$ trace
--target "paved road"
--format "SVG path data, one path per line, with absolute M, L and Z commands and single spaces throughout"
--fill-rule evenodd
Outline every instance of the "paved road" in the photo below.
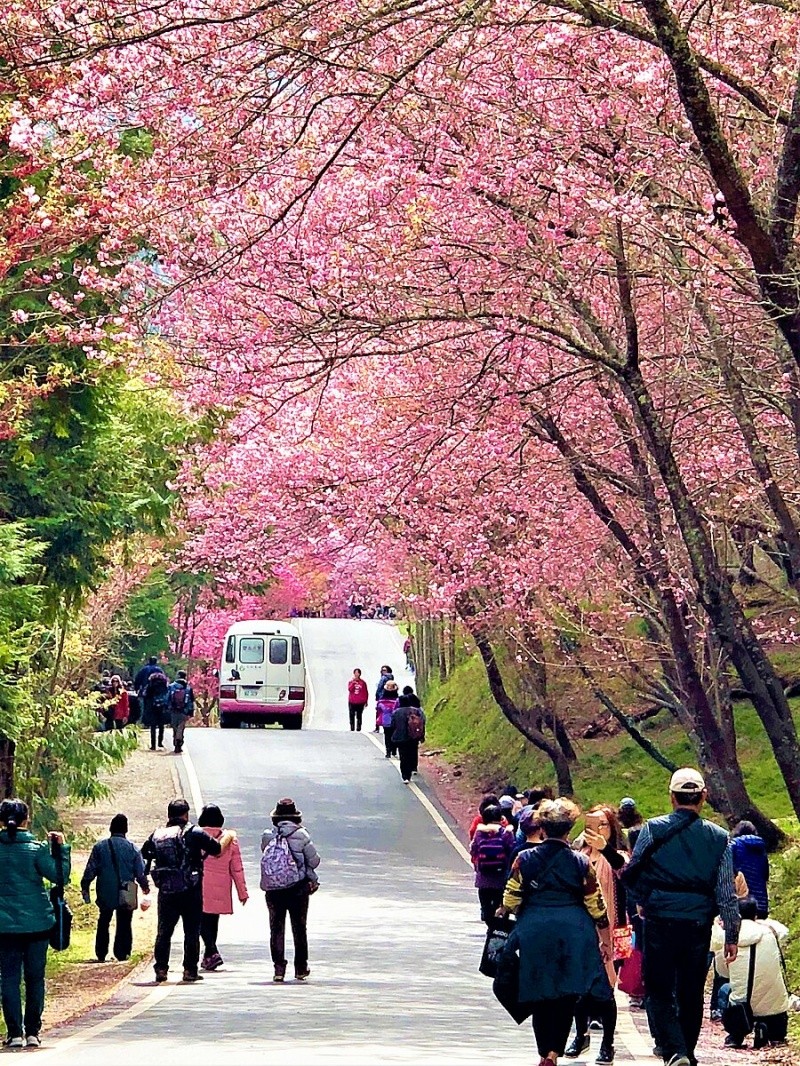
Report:
M 180 986 L 180 953 L 176 942 L 169 985 L 152 986 L 149 972 L 126 987 L 110 1004 L 56 1036 L 39 1058 L 92 1066 L 155 1064 L 309 1066 L 410 1063 L 422 1066 L 455 1060 L 460 1064 L 536 1060 L 529 1026 L 516 1027 L 493 1001 L 488 981 L 475 971 L 483 940 L 468 863 L 431 817 L 422 791 L 402 785 L 395 764 L 387 762 L 369 734 L 351 734 L 347 728 L 345 683 L 353 666 L 360 664 L 371 681 L 384 660 L 397 667 L 402 663 L 401 637 L 386 623 L 319 620 L 302 623 L 316 701 L 303 731 L 260 730 L 220 731 L 189 730 L 182 774 L 193 801 L 217 801 L 239 833 L 252 897 L 246 906 L 222 921 L 219 941 L 226 967 L 196 986 Z M 274 801 L 285 794 L 297 799 L 322 856 L 322 889 L 310 901 L 311 980 L 306 984 L 271 985 L 266 909 L 258 887 L 258 842 Z M 636 1060 L 621 1047 L 617 1061 L 655 1063 L 653 1059 Z

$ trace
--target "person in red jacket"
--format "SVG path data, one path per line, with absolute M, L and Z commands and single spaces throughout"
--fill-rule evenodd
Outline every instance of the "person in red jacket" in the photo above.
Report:
M 360 669 L 356 668 L 353 672 L 353 677 L 348 683 L 348 699 L 350 731 L 361 731 L 363 711 L 369 700 L 369 692 L 367 684 L 362 678 Z

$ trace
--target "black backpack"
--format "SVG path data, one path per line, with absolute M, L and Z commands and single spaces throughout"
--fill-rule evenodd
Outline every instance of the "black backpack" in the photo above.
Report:
M 169 682 L 166 675 L 161 670 L 152 673 L 148 679 L 146 689 L 146 695 L 151 700 L 154 705 L 162 706 L 166 706 L 167 692 Z
M 154 855 L 152 862 L 152 874 L 154 882 L 159 891 L 168 894 L 180 893 L 195 887 L 200 883 L 200 871 L 192 867 L 189 849 L 185 837 L 192 827 L 174 825 L 157 829 L 151 836 Z

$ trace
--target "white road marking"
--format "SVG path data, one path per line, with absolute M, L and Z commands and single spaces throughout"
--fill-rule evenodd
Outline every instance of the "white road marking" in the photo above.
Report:
M 192 805 L 197 816 L 199 816 L 203 806 L 202 794 L 198 776 L 190 755 L 188 749 L 184 748 L 182 752 L 183 765 L 185 770 L 189 786 Z
M 146 1012 L 157 1005 L 174 989 L 175 985 L 165 984 L 154 989 L 138 1002 L 123 1010 L 112 1018 L 95 1024 L 86 1029 L 58 1040 L 58 1043 L 50 1047 L 45 1046 L 37 1054 L 37 1061 L 73 1051 L 77 1046 L 116 1029 Z

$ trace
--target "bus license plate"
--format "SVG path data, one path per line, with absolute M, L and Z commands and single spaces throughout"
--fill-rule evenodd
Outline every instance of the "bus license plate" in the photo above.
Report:
M 256 697 L 259 695 L 260 689 L 257 687 L 248 686 L 244 686 L 241 691 L 243 696 L 248 697 Z

